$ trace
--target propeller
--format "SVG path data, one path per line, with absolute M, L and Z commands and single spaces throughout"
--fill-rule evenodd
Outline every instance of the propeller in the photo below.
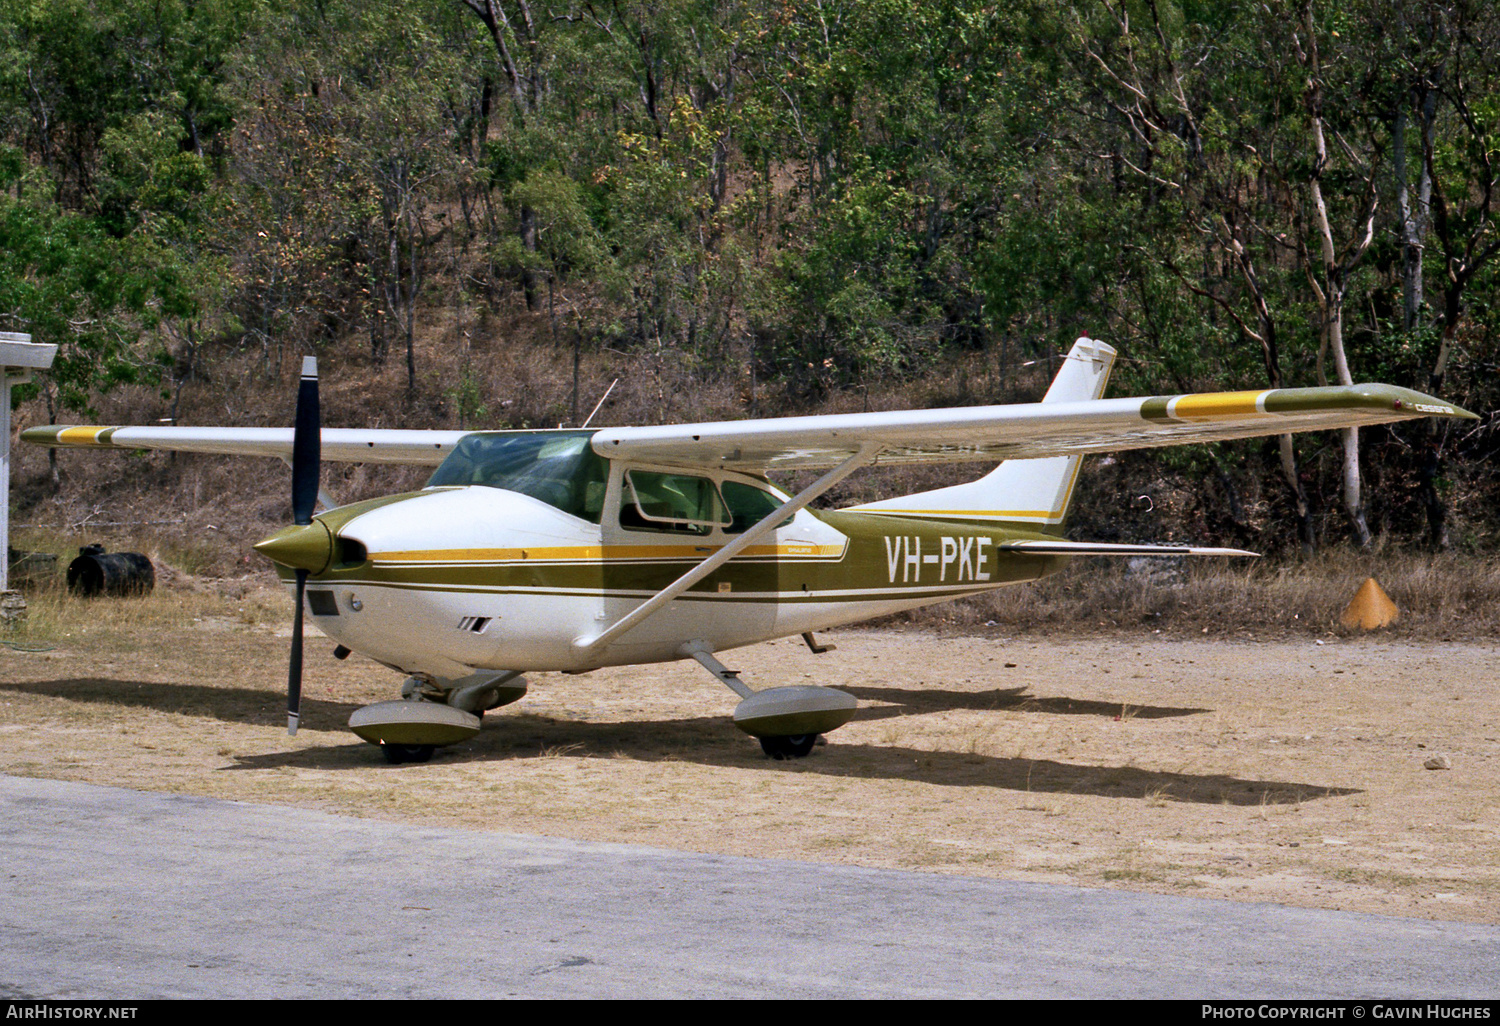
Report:
M 319 396 L 316 357 L 304 356 L 295 412 L 292 459 L 292 502 L 294 525 L 310 526 L 319 491 L 321 453 Z M 309 570 L 295 566 L 296 598 L 287 690 L 288 735 L 295 735 L 299 724 L 303 646 L 303 625 L 306 583 Z

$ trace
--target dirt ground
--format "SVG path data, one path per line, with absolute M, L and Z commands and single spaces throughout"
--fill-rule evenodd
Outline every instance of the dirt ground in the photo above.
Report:
M 196 606 L 175 623 L 153 616 L 92 631 L 59 625 L 52 642 L 0 647 L 0 772 L 304 807 L 389 820 L 646 844 L 677 849 L 1002 877 L 1473 922 L 1500 922 L 1500 643 L 1418 643 L 1369 637 L 1255 642 L 1132 636 L 1022 638 L 861 629 L 832 633 L 838 651 L 815 657 L 795 638 L 735 652 L 728 662 L 754 687 L 813 682 L 844 688 L 861 699 L 862 712 L 804 761 L 773 763 L 729 721 L 736 698 L 693 663 L 533 677 L 525 700 L 491 714 L 477 739 L 439 752 L 431 764 L 393 767 L 344 728 L 354 708 L 396 696 L 398 676 L 357 656 L 338 663 L 323 636 L 309 632 L 302 731 L 288 739 L 283 724 L 287 634 L 228 604 Z M 1450 768 L 1423 768 L 1437 756 Z

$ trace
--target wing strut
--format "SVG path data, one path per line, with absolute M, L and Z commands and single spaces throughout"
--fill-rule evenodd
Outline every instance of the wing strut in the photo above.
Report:
M 324 511 L 332 510 L 339 505 L 319 482 L 317 493 L 317 502 L 322 506 Z M 293 462 L 291 458 L 282 456 L 282 460 L 289 468 L 293 466 Z
M 632 629 L 740 553 L 772 532 L 776 525 L 800 510 L 856 470 L 874 461 L 883 449 L 880 444 L 866 444 L 753 526 L 601 633 L 575 639 L 572 646 L 581 655 L 591 655 Z

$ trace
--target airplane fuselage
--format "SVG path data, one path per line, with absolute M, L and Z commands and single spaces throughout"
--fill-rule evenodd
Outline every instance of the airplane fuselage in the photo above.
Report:
M 1000 542 L 1037 535 L 1031 530 L 988 523 L 940 522 L 880 514 L 802 510 L 649 619 L 602 648 L 590 651 L 576 643 L 607 628 L 732 540 L 738 525 L 664 524 L 632 516 L 626 466 L 612 465 L 596 523 L 526 494 L 485 486 L 443 487 L 337 508 L 317 517 L 339 541 L 331 566 L 308 577 L 307 610 L 317 627 L 346 647 L 408 674 L 453 679 L 483 670 L 583 671 L 605 666 L 681 659 L 683 643 L 702 640 L 718 651 L 855 622 L 1045 576 L 1062 568 L 1069 557 L 999 551 Z M 764 480 L 714 473 L 716 485 L 752 487 L 769 491 Z

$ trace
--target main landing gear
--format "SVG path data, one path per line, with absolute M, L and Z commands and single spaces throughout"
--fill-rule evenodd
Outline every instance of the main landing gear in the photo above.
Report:
M 679 651 L 697 661 L 743 699 L 735 709 L 733 720 L 738 728 L 756 738 L 767 756 L 777 761 L 807 757 L 817 744 L 820 736 L 848 722 L 857 708 L 857 700 L 847 693 L 830 688 L 810 685 L 797 685 L 754 691 L 739 679 L 737 671 L 728 670 L 713 656 L 711 647 L 704 641 L 686 643 Z

